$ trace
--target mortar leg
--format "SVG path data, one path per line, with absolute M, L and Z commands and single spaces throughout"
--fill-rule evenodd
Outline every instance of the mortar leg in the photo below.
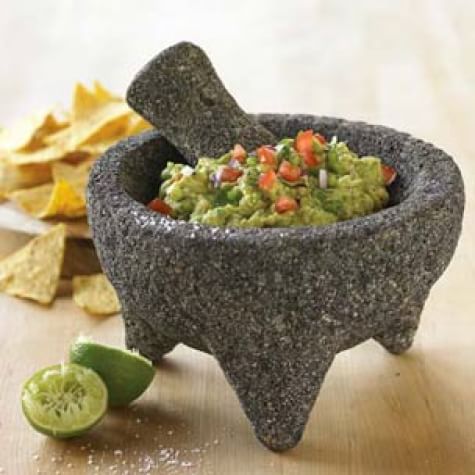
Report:
M 133 314 L 129 311 L 124 311 L 123 316 L 125 327 L 125 340 L 127 348 L 138 350 L 140 354 L 151 360 L 153 363 L 157 363 L 163 356 L 174 348 L 178 342 L 164 335 L 156 330 L 148 323 L 143 319 Z
M 282 451 L 294 447 L 300 441 L 311 411 L 326 374 L 335 356 L 335 345 L 322 338 L 310 344 L 302 341 L 286 348 L 277 348 L 270 354 L 267 350 L 239 355 L 228 353 L 225 348 L 217 348 L 209 345 L 223 370 L 228 380 L 235 390 L 242 407 L 253 427 L 256 436 L 263 445 L 274 451 Z
M 384 347 L 388 352 L 395 354 L 401 354 L 406 351 L 412 346 L 416 332 L 418 328 L 424 303 L 411 301 L 401 309 L 401 316 L 395 320 L 382 332 L 374 336 L 374 339 Z

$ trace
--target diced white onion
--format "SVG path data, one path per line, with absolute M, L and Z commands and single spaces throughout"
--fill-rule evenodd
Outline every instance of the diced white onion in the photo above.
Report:
M 191 167 L 187 165 L 184 165 L 181 170 L 181 174 L 184 176 L 190 176 L 194 173 L 194 169 Z
M 320 169 L 319 172 L 319 187 L 323 189 L 327 189 L 328 185 L 328 174 L 326 169 Z
M 233 158 L 228 162 L 228 166 L 235 169 L 239 168 L 241 164 L 240 163 L 239 161 Z

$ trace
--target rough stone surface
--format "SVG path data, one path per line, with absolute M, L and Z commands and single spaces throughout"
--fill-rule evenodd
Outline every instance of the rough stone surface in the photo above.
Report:
M 283 450 L 295 446 L 300 439 L 325 375 L 337 353 L 373 337 L 392 353 L 401 353 L 411 346 L 424 303 L 432 286 L 448 265 L 460 234 L 464 203 L 463 182 L 458 168 L 450 157 L 432 145 L 387 128 L 338 119 L 296 115 L 259 115 L 258 120 L 278 137 L 295 135 L 298 130 L 311 128 L 328 136 L 336 135 L 361 154 L 376 154 L 398 170 L 399 176 L 391 190 L 391 207 L 366 217 L 321 227 L 257 229 L 215 228 L 174 220 L 148 210 L 143 204 L 154 197 L 159 187 L 159 172 L 167 160 L 183 161 L 181 155 L 156 132 L 150 132 L 120 143 L 108 151 L 94 166 L 88 189 L 89 218 L 101 263 L 119 295 L 122 304 L 128 344 L 156 362 L 179 342 L 211 353 L 217 359 L 261 442 L 273 450 Z
M 259 145 L 274 143 L 275 137 L 241 109 L 222 84 L 206 54 L 198 47 L 190 43 L 182 42 L 163 51 L 150 61 L 136 76 L 127 90 L 127 101 L 131 107 L 153 124 L 168 141 L 176 146 L 189 163 L 194 164 L 197 157 L 208 156 L 217 157 L 229 151 L 230 144 L 241 143 L 246 149 L 252 149 Z

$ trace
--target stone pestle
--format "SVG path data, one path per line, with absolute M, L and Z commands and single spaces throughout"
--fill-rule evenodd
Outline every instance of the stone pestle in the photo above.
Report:
M 193 165 L 200 156 L 217 157 L 229 151 L 238 142 L 249 151 L 263 144 L 271 144 L 276 142 L 274 135 L 242 110 L 223 85 L 209 59 L 201 48 L 189 42 L 181 42 L 164 50 L 147 63 L 135 77 L 127 91 L 126 97 L 128 104 L 154 126 L 167 141 L 174 145 L 189 163 Z

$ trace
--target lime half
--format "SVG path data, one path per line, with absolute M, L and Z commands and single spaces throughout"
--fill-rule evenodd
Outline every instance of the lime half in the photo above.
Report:
M 85 337 L 79 337 L 70 349 L 70 361 L 92 369 L 98 373 L 106 384 L 109 394 L 109 405 L 115 407 L 128 405 L 137 398 L 147 389 L 154 377 L 155 369 L 149 360 L 134 352 L 96 343 Z
M 106 412 L 108 403 L 108 394 L 106 386 L 99 376 L 93 370 L 74 364 L 60 364 L 45 368 L 37 372 L 24 384 L 22 392 L 22 408 L 25 416 L 31 425 L 41 433 L 58 438 L 66 438 L 81 435 L 100 421 Z

